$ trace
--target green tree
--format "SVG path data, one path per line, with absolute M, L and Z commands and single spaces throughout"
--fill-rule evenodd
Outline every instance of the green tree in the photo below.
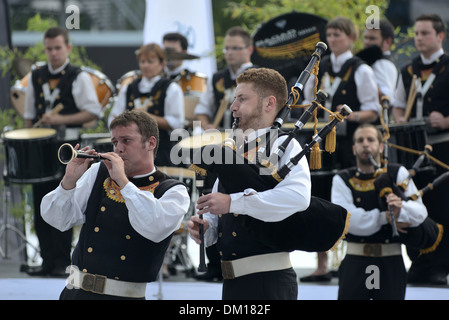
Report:
M 379 18 L 384 17 L 384 13 L 388 6 L 389 0 L 344 0 L 334 1 L 300 0 L 241 0 L 239 1 L 231 1 L 224 10 L 225 15 L 234 19 L 241 19 L 244 21 L 243 26 L 253 33 L 260 24 L 278 16 L 284 14 L 294 11 L 304 13 L 314 14 L 323 18 L 330 20 L 338 16 L 350 17 L 358 28 L 361 36 L 364 29 L 367 18 L 371 15 L 371 11 L 367 11 L 368 6 L 375 6 L 378 8 Z M 362 48 L 362 43 L 359 38 L 355 45 L 356 48 Z

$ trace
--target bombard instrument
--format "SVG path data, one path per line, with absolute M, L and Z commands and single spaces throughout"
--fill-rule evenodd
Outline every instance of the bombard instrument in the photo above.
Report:
M 68 143 L 64 143 L 59 147 L 58 152 L 58 157 L 59 161 L 63 164 L 67 164 L 69 163 L 76 158 L 90 158 L 94 159 L 98 161 L 104 159 L 101 155 L 96 155 L 88 154 L 84 152 L 80 151 L 74 149 L 73 146 Z

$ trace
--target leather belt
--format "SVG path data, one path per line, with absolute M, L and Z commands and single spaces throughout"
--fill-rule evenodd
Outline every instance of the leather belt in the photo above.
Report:
M 80 271 L 76 266 L 70 266 L 70 276 L 68 277 L 66 286 L 69 290 L 70 288 L 81 289 L 98 294 L 103 294 L 115 296 L 134 298 L 145 298 L 146 283 L 141 283 L 122 281 L 111 279 L 101 275 L 88 273 Z
M 399 243 L 384 244 L 378 243 L 363 243 L 347 242 L 346 254 L 353 255 L 371 257 L 385 257 L 389 256 L 402 255 L 401 244 Z
M 288 252 L 281 252 L 277 253 L 274 253 L 258 255 L 248 257 L 234 260 L 225 261 L 221 261 L 222 273 L 224 279 L 234 279 L 238 277 L 254 273 L 271 271 L 282 270 L 287 269 L 292 267 L 289 254 Z

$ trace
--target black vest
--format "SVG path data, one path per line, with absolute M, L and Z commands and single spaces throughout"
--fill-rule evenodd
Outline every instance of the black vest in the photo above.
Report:
M 423 71 L 432 69 L 432 73 L 436 73 L 436 77 L 423 99 L 423 116 L 426 117 L 433 111 L 437 111 L 443 114 L 445 117 L 449 117 L 449 55 L 444 54 L 432 64 L 428 65 L 423 64 L 420 56 L 413 59 L 412 62 L 401 69 L 402 78 L 407 98 L 409 93 L 413 76 L 414 74 L 422 78 L 421 73 Z M 412 118 L 416 116 L 416 98 L 415 100 L 411 115 Z M 423 86 L 426 81 L 422 81 Z
M 155 84 L 150 92 L 140 92 L 138 88 L 141 78 L 137 78 L 128 87 L 126 95 L 126 109 L 131 110 L 135 108 L 135 100 L 139 98 L 143 100 L 143 99 L 152 97 L 152 101 L 151 105 L 147 107 L 147 112 L 164 118 L 165 113 L 164 110 L 165 100 L 167 92 L 168 87 L 172 81 L 166 78 L 162 78 Z M 159 130 L 159 145 L 158 149 L 161 153 L 165 152 L 169 153 L 171 149 L 173 144 L 170 140 L 170 135 L 168 131 L 164 130 Z M 166 164 L 158 163 L 158 165 L 170 165 Z
M 374 178 L 373 174 L 364 174 L 357 171 L 356 167 L 341 170 L 338 174 L 343 180 L 350 190 L 351 190 L 355 206 L 360 207 L 367 211 L 377 208 L 379 208 L 379 197 L 374 188 Z M 347 241 L 351 242 L 366 243 L 385 243 L 398 242 L 398 239 L 392 239 L 392 229 L 390 224 L 384 224 L 378 232 L 368 236 L 358 236 L 348 233 L 346 236 Z M 400 165 L 396 164 L 389 164 L 387 168 L 388 172 L 392 177 L 394 182 L 396 180 Z
M 232 213 L 221 215 L 219 215 L 218 224 L 218 233 L 217 250 L 218 248 L 222 260 L 233 260 L 256 255 L 278 252 L 279 251 L 261 243 L 249 232 L 246 226 L 247 219 L 255 219 L 246 215 L 240 215 Z M 271 145 L 275 142 L 270 140 L 270 144 L 265 143 L 268 137 L 268 133 L 259 138 L 256 143 L 251 143 L 247 144 L 257 149 L 260 146 L 266 146 L 265 155 L 270 155 Z M 229 194 L 223 185 L 219 183 L 218 191 L 220 192 Z M 255 150 L 243 150 L 246 159 L 247 153 Z M 285 134 L 285 133 L 279 131 L 279 136 Z M 256 152 L 252 153 L 257 156 Z M 245 179 L 245 177 L 241 177 L 241 179 Z
M 332 99 L 332 106 L 331 111 L 335 112 L 337 105 L 346 104 L 351 108 L 353 112 L 360 111 L 360 106 L 361 104 L 357 96 L 357 86 L 355 82 L 355 73 L 360 65 L 364 64 L 363 60 L 356 56 L 354 56 L 346 61 L 338 73 L 333 73 L 331 60 L 329 54 L 321 60 L 319 67 L 319 73 L 318 78 L 321 83 L 323 75 L 327 72 L 332 79 L 336 77 L 342 78 L 339 86 L 336 90 Z M 346 138 L 352 139 L 353 134 L 359 123 L 347 121 L 345 121 L 347 126 L 346 133 Z M 319 117 L 322 116 L 322 110 L 320 110 Z
M 172 234 L 158 244 L 144 237 L 134 230 L 129 221 L 128 210 L 122 198 L 118 197 L 119 188 L 110 178 L 106 167 L 102 162 L 88 202 L 85 214 L 85 222 L 81 230 L 79 241 L 73 253 L 72 261 L 80 270 L 94 274 L 100 274 L 112 279 L 134 282 L 150 282 L 156 279 L 171 239 Z M 159 170 L 149 176 L 130 180 L 138 187 L 153 192 L 154 196 L 158 199 L 171 187 L 182 182 L 171 179 Z
M 56 87 L 59 88 L 60 92 L 53 104 L 52 109 L 61 102 L 65 108 L 58 113 L 63 115 L 76 113 L 80 112 L 75 103 L 72 93 L 72 86 L 74 81 L 81 71 L 81 68 L 68 64 L 63 71 L 57 74 L 52 74 L 50 73 L 47 65 L 34 70 L 31 75 L 31 79 L 34 88 L 35 102 L 36 116 L 33 120 L 33 124 L 38 121 L 46 111 L 47 106 L 49 106 L 50 102 L 45 100 L 42 85 L 49 82 L 50 79 L 60 79 Z M 55 89 L 54 87 L 51 92 Z

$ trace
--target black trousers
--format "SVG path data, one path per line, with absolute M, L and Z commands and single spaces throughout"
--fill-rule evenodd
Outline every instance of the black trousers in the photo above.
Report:
M 338 299 L 341 300 L 405 300 L 406 282 L 407 276 L 405 267 L 402 256 L 398 256 L 382 257 L 378 258 L 352 255 L 346 255 L 341 264 L 339 270 L 339 282 Z M 374 281 L 371 280 L 377 276 L 378 288 L 373 288 Z M 376 271 L 372 271 L 372 266 L 377 267 Z
M 266 272 L 251 274 L 233 279 L 223 279 L 222 300 L 296 300 L 298 295 L 298 284 L 296 279 L 297 275 L 293 268 L 283 270 Z
M 51 270 L 57 267 L 66 267 L 71 264 L 71 260 L 70 256 L 72 244 L 73 231 L 72 229 L 62 232 L 51 226 L 44 221 L 41 216 L 40 206 L 42 198 L 48 193 L 53 190 L 59 185 L 59 181 L 53 181 L 49 182 L 43 183 L 33 185 L 34 222 L 37 237 L 39 241 L 40 252 L 43 262 L 41 267 Z

